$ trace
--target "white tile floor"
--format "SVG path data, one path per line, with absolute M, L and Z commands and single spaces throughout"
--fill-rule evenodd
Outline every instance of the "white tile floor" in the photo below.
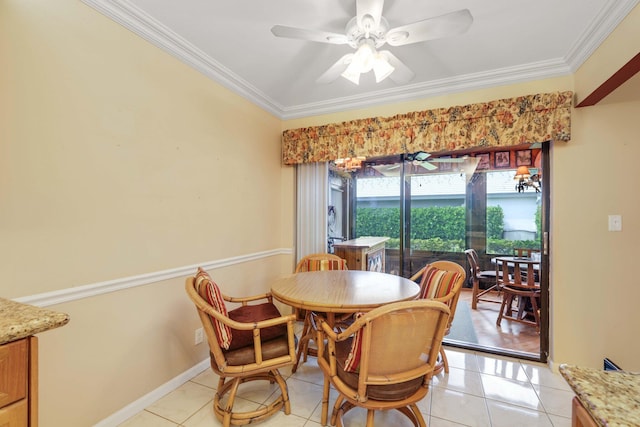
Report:
M 418 405 L 429 427 L 473 426 L 510 427 L 571 427 L 571 400 L 574 394 L 560 375 L 554 373 L 544 365 L 451 348 L 446 349 L 451 370 L 449 374 L 441 373 L 434 378 L 429 393 Z M 212 400 L 218 377 L 208 369 L 153 404 L 121 425 L 127 427 L 164 427 L 177 426 L 192 427 L 220 425 L 213 414 Z M 286 377 L 291 403 L 291 414 L 287 416 L 282 411 L 257 425 L 268 427 L 320 427 L 320 414 L 323 377 L 314 357 L 310 357 L 293 376 L 288 368 L 280 371 Z M 274 387 L 260 381 L 241 385 L 238 402 L 252 411 L 267 400 Z M 407 419 L 393 411 L 389 413 L 376 413 L 376 426 L 411 426 Z M 348 427 L 365 426 L 365 414 L 355 409 L 346 414 L 345 422 Z M 332 391 L 330 405 L 336 397 Z

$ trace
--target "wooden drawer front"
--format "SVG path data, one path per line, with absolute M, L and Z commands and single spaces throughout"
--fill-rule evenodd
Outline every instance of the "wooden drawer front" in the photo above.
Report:
M 572 427 L 597 427 L 596 423 L 588 412 L 584 407 L 577 397 L 574 397 L 572 401 Z
M 27 388 L 28 354 L 28 339 L 24 339 L 0 346 L 0 407 L 3 407 L 26 397 Z
M 4 408 L 0 409 L 0 427 L 24 427 L 28 425 L 28 408 L 27 401 L 28 400 L 24 399 L 20 401 Z

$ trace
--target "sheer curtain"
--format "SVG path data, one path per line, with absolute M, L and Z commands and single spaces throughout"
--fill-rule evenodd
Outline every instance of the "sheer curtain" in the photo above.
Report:
M 328 163 L 324 162 L 300 164 L 296 165 L 296 220 L 297 224 L 296 233 L 296 261 L 308 254 L 327 251 L 327 214 L 328 192 Z

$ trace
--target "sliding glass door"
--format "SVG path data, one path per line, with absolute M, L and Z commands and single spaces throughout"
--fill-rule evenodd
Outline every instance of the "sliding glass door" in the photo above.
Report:
M 477 165 L 475 158 L 414 160 L 409 156 L 370 160 L 362 171 L 355 175 L 356 196 L 354 200 L 355 224 L 353 237 L 374 236 L 388 236 L 386 272 L 410 277 L 427 263 L 439 259 L 452 259 L 464 265 L 464 257 L 466 225 L 465 187 Z
M 366 160 L 359 169 L 348 171 L 334 171 L 334 179 L 342 182 L 341 202 L 342 232 L 339 238 L 351 239 L 368 236 L 387 237 L 385 272 L 410 277 L 428 263 L 438 260 L 451 260 L 469 269 L 464 250 L 474 248 L 480 257 L 481 270 L 494 270 L 496 256 L 514 255 L 516 250 L 525 248 L 544 255 L 538 279 L 544 295 L 548 283 L 546 272 L 548 260 L 542 246 L 545 234 L 544 191 L 541 185 L 543 152 L 541 148 L 524 147 L 507 151 L 468 154 L 435 158 L 423 152 Z M 460 333 L 458 339 L 449 340 L 455 344 L 507 354 L 516 353 L 542 360 L 546 349 L 547 314 L 546 297 L 541 300 L 542 327 L 540 336 L 531 326 L 511 324 L 505 320 L 499 327 L 496 320 L 502 296 L 494 291 L 495 303 L 482 303 L 472 310 L 465 306 L 472 285 L 468 282 L 461 298 L 460 317 L 469 322 L 483 322 L 471 326 L 475 334 Z M 525 166 L 526 174 L 517 175 L 520 166 Z

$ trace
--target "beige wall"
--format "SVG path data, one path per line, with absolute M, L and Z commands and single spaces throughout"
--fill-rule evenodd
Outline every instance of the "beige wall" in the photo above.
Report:
M 0 297 L 17 298 L 282 248 L 291 249 L 294 239 L 293 169 L 280 163 L 280 131 L 286 128 L 475 102 L 552 90 L 575 90 L 573 76 L 483 90 L 352 112 L 283 122 L 211 81 L 78 1 L 4 0 L 0 3 L 0 57 L 3 63 L 0 84 Z M 635 102 L 574 110 L 572 142 L 552 146 L 552 235 L 551 244 L 552 360 L 598 367 L 605 355 L 629 369 L 640 370 L 634 326 L 640 324 L 632 251 L 638 241 L 639 204 L 632 174 L 640 151 L 635 130 L 640 104 Z M 191 344 L 198 321 L 183 291 L 182 277 L 52 306 L 71 315 L 71 322 L 63 328 L 41 334 L 40 408 L 41 426 L 86 426 L 100 421 L 206 358 L 206 347 Z M 270 279 L 292 269 L 292 256 L 284 250 L 282 254 L 234 264 L 211 272 L 227 293 L 239 295 L 263 291 Z M 607 214 L 623 214 L 623 233 L 606 232 Z
M 637 282 L 635 251 L 640 240 L 640 202 L 633 175 L 640 153 L 636 123 L 640 114 L 640 101 L 591 107 L 574 110 L 572 120 L 572 141 L 566 144 L 557 144 L 553 147 L 552 160 L 551 276 L 552 326 L 552 358 L 557 361 L 601 368 L 603 357 L 609 357 L 624 368 L 636 371 L 640 369 L 640 345 L 635 338 L 640 320 L 640 312 L 636 307 L 640 292 Z M 623 232 L 607 232 L 607 222 L 609 214 L 622 214 Z
M 13 299 L 235 257 L 242 257 L 273 250 L 280 254 L 211 271 L 227 294 L 246 295 L 266 290 L 268 281 L 292 269 L 293 167 L 281 168 L 280 120 L 229 91 L 80 2 L 72 0 L 3 0 L 0 4 L 0 206 L 0 296 Z M 91 426 L 207 358 L 205 345 L 193 346 L 194 331 L 199 321 L 183 290 L 183 277 L 49 307 L 71 314 L 69 325 L 40 335 L 40 415 L 42 426 Z

